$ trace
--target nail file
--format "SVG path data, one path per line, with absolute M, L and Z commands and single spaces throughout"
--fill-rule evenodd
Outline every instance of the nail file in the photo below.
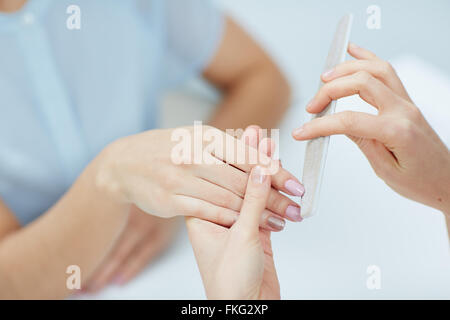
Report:
M 303 177 L 302 181 L 306 190 L 302 200 L 302 208 L 301 213 L 303 218 L 309 217 L 315 214 L 318 206 L 320 191 L 324 170 L 329 142 L 330 137 L 320 137 L 307 142 L 305 153 L 303 172 Z M 348 14 L 339 21 L 334 37 L 325 65 L 324 71 L 328 71 L 345 60 L 353 18 L 353 14 Z M 312 116 L 312 119 L 322 117 L 334 113 L 336 105 L 336 100 L 334 100 L 320 113 Z M 319 89 L 323 86 L 324 82 L 320 82 Z

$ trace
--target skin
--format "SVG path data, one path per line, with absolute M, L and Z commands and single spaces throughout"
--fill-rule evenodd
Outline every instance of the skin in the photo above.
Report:
M 270 231 L 260 230 L 258 222 L 260 218 L 259 216 L 264 208 L 270 186 L 270 175 L 260 177 L 257 169 L 253 169 L 248 184 L 244 204 L 237 222 L 229 229 L 217 225 L 206 221 L 194 218 L 187 218 L 187 224 L 190 238 L 202 278 L 207 297 L 211 299 L 237 299 L 241 300 L 272 299 L 280 299 L 280 289 L 273 258 L 270 237 Z M 262 172 L 262 167 L 258 167 Z
M 280 289 L 273 258 L 273 254 L 270 237 L 270 231 L 261 229 L 258 222 L 266 204 L 270 190 L 271 176 L 265 174 L 264 168 L 259 166 L 252 169 L 248 182 L 243 205 L 238 220 L 230 229 L 196 218 L 186 218 L 186 223 L 190 239 L 203 281 L 207 297 L 211 299 L 237 299 L 241 300 L 272 299 L 280 299 Z M 270 155 L 273 145 L 268 141 L 261 141 L 259 147 L 260 151 Z M 251 140 L 253 145 L 256 139 Z M 250 131 L 248 135 L 254 135 Z
M 223 93 L 223 98 L 209 121 L 210 125 L 223 130 L 230 128 L 245 128 L 253 123 L 265 128 L 274 128 L 288 108 L 290 97 L 290 88 L 286 79 L 271 59 L 251 37 L 237 24 L 231 18 L 226 18 L 225 34 L 217 52 L 210 63 L 203 72 L 203 77 Z M 137 223 L 127 225 L 124 231 L 124 235 L 118 241 L 115 249 L 108 256 L 85 286 L 84 290 L 92 293 L 100 290 L 109 283 L 121 285 L 126 283 L 131 279 L 165 248 L 169 245 L 171 238 L 159 233 L 158 240 L 151 244 L 145 242 L 147 238 L 154 230 L 153 217 L 139 213 L 139 208 L 130 212 L 130 220 Z M 175 220 L 167 221 L 162 220 L 157 225 L 166 229 L 169 234 L 174 234 L 178 224 Z M 130 246 L 129 241 L 125 240 L 127 234 L 139 234 L 134 246 Z
M 317 113 L 323 110 L 331 100 L 357 94 L 378 110 L 378 115 L 345 111 L 314 120 L 293 131 L 293 137 L 298 140 L 307 140 L 322 136 L 345 134 L 356 143 L 369 161 L 376 174 L 382 179 L 395 191 L 405 197 L 420 202 L 443 212 L 448 222 L 450 213 L 450 151 L 426 121 L 419 109 L 410 98 L 391 65 L 367 50 L 352 44 L 347 50 L 356 60 L 346 62 L 323 74 L 321 79 L 326 83 L 317 93 L 307 107 L 308 112 Z
M 106 167 L 111 165 L 110 157 L 117 157 L 111 149 L 130 148 L 132 144 L 149 146 L 148 136 L 129 137 L 108 147 L 89 165 L 63 197 L 50 209 L 30 225 L 22 227 L 0 198 L 0 298 L 62 298 L 74 292 L 66 290 L 65 283 L 68 275 L 63 271 L 75 261 L 82 269 L 83 289 L 96 292 L 112 281 L 122 285 L 130 280 L 169 245 L 178 225 L 176 221 L 166 217 L 175 216 L 175 212 L 160 214 L 164 219 L 149 215 L 149 207 L 145 213 L 133 203 L 99 182 L 100 171 L 104 175 Z M 215 56 L 205 69 L 203 77 L 224 92 L 224 97 L 209 123 L 219 128 L 243 128 L 254 122 L 268 128 L 274 127 L 288 106 L 289 96 L 289 87 L 286 80 L 266 53 L 232 20 L 227 17 L 224 38 Z M 230 165 L 221 165 L 216 171 L 210 170 L 209 174 L 217 174 L 217 178 L 226 173 L 233 181 L 235 190 L 231 196 L 235 199 L 233 208 L 238 210 L 245 190 L 246 178 L 251 167 L 247 167 L 244 171 L 235 169 L 230 177 Z M 185 214 L 189 211 L 196 216 L 209 217 L 215 222 L 229 224 L 235 221 L 230 215 L 217 219 L 211 213 L 218 204 L 212 204 L 204 213 L 187 205 L 176 214 Z M 271 191 L 272 210 L 279 211 L 283 222 L 287 205 L 297 205 L 279 193 L 276 186 Z M 0 11 L 9 12 L 17 11 L 25 4 L 24 0 L 0 0 Z M 274 230 L 266 224 L 268 217 L 277 213 L 266 210 L 261 222 L 264 227 Z M 165 185 L 166 178 L 161 175 L 146 192 L 155 188 L 160 183 Z M 212 183 L 205 183 L 199 193 L 207 192 L 209 186 L 218 190 Z M 155 133 L 154 139 L 169 138 L 170 134 Z M 283 178 L 298 180 L 284 171 Z M 236 216 L 238 211 L 229 209 L 232 215 Z M 223 196 L 229 190 L 220 190 Z M 159 141 L 159 145 L 164 145 L 165 141 Z M 179 179 L 184 180 L 182 174 Z

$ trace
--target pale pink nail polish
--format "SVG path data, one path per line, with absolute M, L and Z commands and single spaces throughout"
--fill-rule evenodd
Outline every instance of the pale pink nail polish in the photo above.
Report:
M 117 285 L 122 286 L 124 283 L 125 285 L 126 280 L 122 275 L 118 275 L 114 277 L 113 282 L 114 283 Z
M 286 210 L 286 216 L 292 220 L 298 222 L 300 222 L 302 219 L 301 214 L 300 207 L 292 206 L 294 205 L 289 205 Z
M 296 196 L 302 197 L 304 195 L 305 191 L 305 189 L 303 185 L 296 181 L 292 179 L 291 179 L 285 182 L 285 188 L 291 193 Z

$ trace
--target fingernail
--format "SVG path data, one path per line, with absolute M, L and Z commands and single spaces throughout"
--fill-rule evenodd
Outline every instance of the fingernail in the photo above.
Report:
M 354 43 L 350 42 L 349 44 L 349 48 L 354 49 L 360 48 Z
M 304 195 L 305 191 L 305 189 L 303 185 L 296 181 L 292 179 L 291 179 L 287 181 L 286 180 L 285 185 L 286 189 L 294 195 L 297 196 L 301 197 Z
M 251 177 L 252 181 L 256 183 L 261 184 L 263 183 L 266 177 L 266 176 L 262 167 L 261 166 L 257 166 L 252 170 L 251 175 Z
M 312 100 L 310 100 L 306 106 L 306 108 L 307 110 L 311 108 L 313 104 L 314 100 L 313 98 Z
M 124 284 L 125 282 L 125 280 L 122 275 L 117 275 L 119 276 L 115 276 L 113 282 L 114 283 L 120 286 Z
M 285 225 L 285 221 L 282 219 L 275 216 L 270 216 L 267 220 L 267 222 L 268 226 L 276 231 L 280 231 L 284 229 Z
M 327 71 L 322 74 L 322 78 L 324 79 L 328 79 L 329 78 L 333 75 L 334 69 L 331 69 Z
M 289 205 L 286 210 L 286 216 L 289 218 L 294 221 L 300 222 L 302 219 L 300 211 L 300 207 Z
M 292 134 L 294 137 L 298 137 L 298 138 L 302 137 L 302 133 L 303 135 L 305 131 L 303 126 L 298 128 L 294 130 L 293 130 Z

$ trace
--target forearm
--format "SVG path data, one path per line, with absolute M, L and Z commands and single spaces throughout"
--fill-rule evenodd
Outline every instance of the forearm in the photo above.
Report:
M 28 226 L 5 237 L 0 243 L 0 298 L 62 298 L 70 294 L 70 290 L 66 286 L 66 280 L 70 275 L 66 274 L 66 270 L 69 265 L 78 265 L 81 269 L 81 280 L 85 281 L 105 255 L 124 226 L 128 212 L 128 206 L 115 203 L 96 187 L 96 177 L 97 164 L 94 160 L 66 194 L 50 209 L 40 218 Z
M 224 99 L 211 119 L 209 124 L 222 130 L 234 128 L 240 128 L 244 129 L 248 126 L 254 124 L 268 129 L 276 127 L 287 109 L 290 101 L 290 89 L 288 83 L 284 77 L 275 66 L 269 65 L 250 72 L 235 81 L 232 86 L 225 89 Z

